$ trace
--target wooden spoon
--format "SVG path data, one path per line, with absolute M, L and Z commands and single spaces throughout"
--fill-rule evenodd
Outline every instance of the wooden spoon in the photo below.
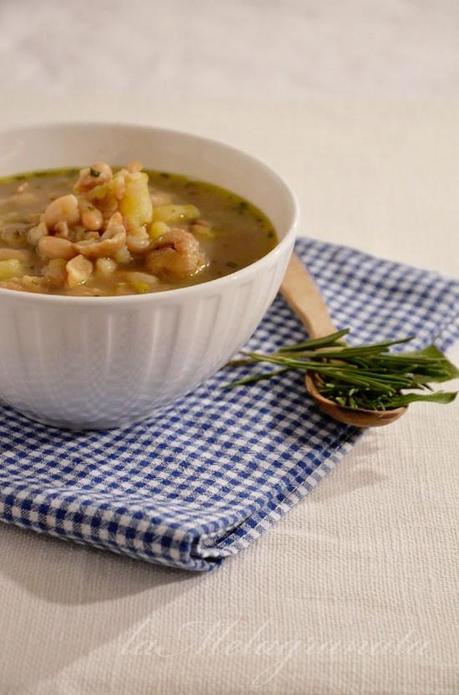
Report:
M 311 276 L 297 255 L 293 254 L 289 263 L 281 288 L 281 294 L 287 303 L 305 327 L 311 338 L 321 338 L 333 333 L 337 330 L 332 322 L 325 302 Z M 305 378 L 305 387 L 308 392 L 320 409 L 333 418 L 346 424 L 358 427 L 370 427 L 390 424 L 406 412 L 407 408 L 403 407 L 385 411 L 360 409 L 354 409 L 343 407 L 321 395 L 317 385 L 317 377 L 313 374 L 307 374 Z

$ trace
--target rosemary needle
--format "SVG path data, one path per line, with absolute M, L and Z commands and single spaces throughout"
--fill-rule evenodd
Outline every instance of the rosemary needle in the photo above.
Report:
M 228 388 L 243 386 L 281 376 L 287 372 L 294 371 L 302 373 L 312 372 L 318 375 L 319 389 L 323 395 L 344 407 L 355 409 L 386 410 L 400 407 L 415 401 L 448 403 L 455 399 L 456 392 L 433 392 L 430 384 L 446 381 L 459 376 L 459 371 L 435 345 L 423 349 L 400 352 L 390 352 L 391 348 L 409 343 L 413 337 L 364 345 L 348 346 L 341 339 L 349 333 L 349 329 L 343 329 L 322 338 L 288 344 L 269 354 L 243 350 L 241 359 L 234 360 L 227 365 L 232 368 L 251 367 L 264 363 L 271 366 L 271 370 L 244 377 L 227 385 Z

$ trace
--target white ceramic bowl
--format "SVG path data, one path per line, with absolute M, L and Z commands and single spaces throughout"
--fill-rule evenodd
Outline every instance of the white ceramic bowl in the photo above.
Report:
M 71 297 L 24 293 L 0 288 L 0 398 L 28 417 L 55 426 L 76 429 L 102 429 L 123 426 L 149 416 L 154 410 L 169 403 L 215 373 L 251 336 L 277 293 L 294 243 L 297 211 L 294 195 L 282 179 L 261 162 L 225 144 L 183 133 L 148 127 L 96 123 L 92 124 L 54 124 L 0 132 L 0 176 L 30 170 L 83 165 L 100 159 L 118 165 L 137 158 L 148 168 L 186 174 L 227 188 L 247 198 L 266 213 L 275 226 L 280 242 L 270 253 L 248 267 L 222 278 L 194 286 L 155 294 L 114 297 Z

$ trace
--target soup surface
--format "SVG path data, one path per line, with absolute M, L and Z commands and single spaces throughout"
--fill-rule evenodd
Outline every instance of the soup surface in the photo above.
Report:
M 247 201 L 219 187 L 179 175 L 153 171 L 144 171 L 138 161 L 114 170 L 104 162 L 97 162 L 91 166 L 80 170 L 72 168 L 28 173 L 0 179 L 0 287 L 40 293 L 92 296 L 122 295 L 160 291 L 208 281 L 226 275 L 252 263 L 270 251 L 277 243 L 274 228 L 266 216 Z

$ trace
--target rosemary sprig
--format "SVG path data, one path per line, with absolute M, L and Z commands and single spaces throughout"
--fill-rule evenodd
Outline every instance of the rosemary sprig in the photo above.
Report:
M 437 383 L 459 377 L 459 371 L 434 344 L 423 349 L 400 352 L 389 352 L 392 347 L 409 343 L 413 337 L 365 345 L 349 346 L 341 339 L 349 333 L 349 329 L 343 329 L 323 338 L 307 340 L 287 345 L 270 354 L 248 351 L 242 351 L 243 357 L 229 363 L 229 367 L 248 367 L 263 363 L 270 365 L 271 370 L 242 378 L 227 385 L 229 389 L 276 377 L 291 371 L 303 373 L 312 372 L 319 376 L 318 383 L 321 394 L 343 406 L 353 409 L 384 410 L 396 408 L 417 401 L 448 403 L 455 399 L 456 392 L 432 392 L 431 383 Z

